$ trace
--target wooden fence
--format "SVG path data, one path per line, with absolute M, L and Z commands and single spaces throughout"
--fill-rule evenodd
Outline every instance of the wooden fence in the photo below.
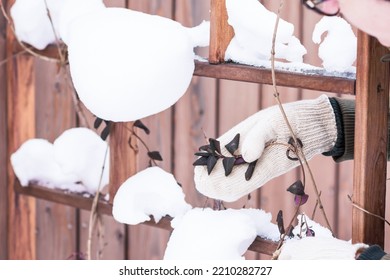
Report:
M 164 169 L 173 173 L 178 181 L 182 184 L 188 202 L 195 206 L 202 207 L 207 199 L 195 191 L 193 180 L 193 154 L 199 146 L 204 144 L 204 132 L 210 137 L 216 137 L 246 117 L 261 109 L 275 104 L 271 86 L 194 76 L 187 93 L 172 107 L 157 115 L 142 120 L 151 129 L 151 134 L 144 139 L 150 147 L 161 152 L 164 159 L 160 166 Z M 27 198 L 16 193 L 14 201 L 10 201 L 8 194 L 14 190 L 7 187 L 12 185 L 12 170 L 7 172 L 8 159 L 6 150 L 12 143 L 7 144 L 6 91 L 5 64 L 0 64 L 0 259 L 11 258 L 64 259 L 77 256 L 86 252 L 88 229 L 89 211 L 76 208 L 40 199 Z M 52 141 L 67 128 L 79 125 L 74 109 L 69 87 L 55 64 L 28 57 L 35 82 L 35 125 L 32 129 L 32 137 L 44 138 Z M 323 202 L 337 237 L 349 240 L 352 235 L 352 206 L 346 195 L 352 194 L 353 176 L 353 161 L 335 164 L 331 158 L 319 156 L 311 161 L 311 165 L 322 193 Z M 110 215 L 104 215 L 104 249 L 102 259 L 162 259 L 169 236 L 169 231 L 147 225 L 127 226 L 117 223 Z M 110 6 L 124 7 L 173 18 L 186 26 L 195 26 L 205 19 L 209 19 L 210 0 L 158 0 L 138 1 L 112 0 L 105 3 Z M 260 208 L 272 213 L 274 218 L 280 209 L 288 214 L 292 212 L 292 201 L 285 189 L 300 175 L 296 169 L 269 182 L 258 191 L 254 192 L 250 201 L 242 200 L 226 205 L 235 208 L 243 206 Z M 320 64 L 316 51 L 316 47 L 311 41 L 311 34 L 315 24 L 321 17 L 302 8 L 300 1 L 286 1 L 282 14 L 283 18 L 295 24 L 295 33 L 307 48 L 309 53 L 306 57 L 306 62 L 316 65 Z M 315 91 L 280 87 L 282 103 L 307 98 L 314 98 L 323 93 Z M 8 218 L 10 207 L 24 207 L 14 204 L 16 200 L 32 207 L 28 225 Z M 12 238 L 17 238 L 24 231 L 31 236 L 31 244 L 24 244 L 24 252 L 20 253 L 20 248 L 11 247 Z M 6 58 L 5 25 L 4 17 L 0 17 L 0 62 Z M 135 169 L 142 170 L 147 166 L 148 162 L 145 151 L 141 149 Z M 261 1 L 270 9 L 276 11 L 279 1 Z M 247 257 L 251 259 L 268 258 L 255 252 L 248 252 Z M 312 198 L 310 202 L 303 209 L 310 214 L 316 202 Z M 390 235 L 387 227 L 385 248 L 390 251 Z M 205 49 L 199 51 L 207 57 L 208 53 Z M 316 221 L 323 223 L 322 218 L 318 215 Z M 24 59 L 22 54 L 15 59 Z M 341 95 L 345 98 L 353 98 L 346 95 Z M 316 197 L 309 190 L 309 195 Z M 328 93 L 329 97 L 337 95 Z

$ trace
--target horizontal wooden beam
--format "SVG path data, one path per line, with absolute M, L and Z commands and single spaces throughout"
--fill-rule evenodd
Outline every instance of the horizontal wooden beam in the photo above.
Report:
M 324 76 L 320 73 L 311 74 L 307 74 L 283 71 L 276 71 L 276 82 L 278 86 L 282 86 L 306 89 L 344 94 L 355 94 L 355 79 L 349 78 L 330 76 Z M 231 80 L 272 85 L 272 78 L 271 69 L 262 68 L 253 66 L 233 63 L 211 64 L 207 62 L 196 61 L 194 75 L 206 77 Z
M 355 86 L 356 80 L 353 78 L 348 78 L 333 76 L 325 76 L 320 72 L 311 74 L 307 74 L 284 71 L 276 71 L 276 82 L 278 86 L 292 87 L 319 91 L 346 94 L 355 94 Z M 248 65 L 233 63 L 210 64 L 209 62 L 195 61 L 195 68 L 194 75 L 212 78 L 231 80 L 272 85 L 272 78 L 271 69 L 257 67 Z M 54 59 L 58 59 L 58 51 L 56 46 L 52 45 L 41 51 L 33 49 L 35 52 L 43 56 Z M 24 50 L 18 45 L 14 52 L 16 53 Z
M 88 197 L 81 194 L 71 192 L 63 190 L 57 189 L 53 189 L 44 187 L 37 185 L 31 185 L 27 187 L 23 187 L 19 184 L 15 184 L 15 191 L 18 193 L 57 203 L 58 203 L 85 210 L 90 210 L 92 207 L 93 197 Z M 112 211 L 112 205 L 103 199 L 99 199 L 98 210 L 99 214 L 111 215 Z
M 81 194 L 71 192 L 57 189 L 53 189 L 35 185 L 31 185 L 27 187 L 23 187 L 19 184 L 15 184 L 15 191 L 22 194 L 49 201 L 62 204 L 69 206 L 86 210 L 90 210 L 92 206 L 93 197 L 87 197 Z M 257 237 L 248 249 L 255 252 L 266 254 L 271 256 L 276 249 L 277 243 L 263 238 Z M 172 217 L 166 216 L 161 219 L 157 224 L 151 216 L 151 221 L 144 222 L 143 224 L 167 230 L 172 231 L 171 223 Z M 105 200 L 100 199 L 97 210 L 100 214 L 112 215 L 112 204 Z

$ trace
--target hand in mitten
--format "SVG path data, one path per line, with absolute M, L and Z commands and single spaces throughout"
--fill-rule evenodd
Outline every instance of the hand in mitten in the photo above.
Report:
M 356 258 L 362 250 L 368 247 L 367 245 L 362 243 L 352 244 L 350 242 L 330 237 L 306 237 L 301 239 L 295 239 L 287 240 L 280 250 L 278 258 L 280 260 L 303 260 L 348 259 L 352 260 Z
M 285 173 L 298 165 L 299 161 L 289 160 L 286 154 L 288 148 L 287 144 L 291 135 L 280 110 L 276 105 L 256 113 L 240 123 L 218 138 L 220 145 L 222 157 L 232 157 L 231 153 L 225 147 L 238 133 L 240 138 L 238 147 L 234 152 L 235 157 L 240 155 L 246 163 L 233 166 L 230 174 L 226 176 L 222 158 L 218 160 L 209 175 L 207 166 L 201 165 L 195 166 L 194 177 L 196 188 L 199 192 L 211 198 L 223 200 L 228 202 L 234 201 L 260 187 L 271 179 Z M 283 105 L 288 119 L 296 136 L 302 142 L 304 155 L 308 160 L 317 154 L 332 150 L 337 137 L 337 130 L 334 112 L 327 96 L 323 95 L 316 99 L 298 101 Z M 251 162 L 254 168 L 250 177 L 245 175 L 249 165 Z

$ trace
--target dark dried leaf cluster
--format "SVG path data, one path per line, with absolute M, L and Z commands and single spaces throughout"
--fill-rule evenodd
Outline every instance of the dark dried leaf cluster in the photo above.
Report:
M 192 164 L 195 166 L 206 166 L 209 176 L 217 163 L 219 159 L 222 160 L 222 164 L 225 172 L 225 176 L 230 175 L 233 170 L 233 167 L 239 165 L 244 164 L 248 164 L 248 168 L 245 173 L 245 179 L 250 180 L 253 174 L 257 161 L 251 162 L 253 163 L 248 163 L 243 159 L 241 155 L 237 155 L 235 154 L 239 146 L 240 134 L 236 134 L 235 136 L 225 147 L 232 156 L 224 156 L 221 151 L 221 143 L 217 140 L 209 137 L 209 144 L 200 147 L 198 152 L 195 153 L 195 155 L 200 157 Z
M 150 159 L 150 165 L 152 165 L 151 162 L 154 161 L 163 161 L 163 159 L 159 151 L 150 151 L 146 145 L 145 142 L 141 141 L 144 144 L 148 151 L 147 154 Z M 148 135 L 150 134 L 150 129 L 140 120 L 136 120 L 133 124 L 133 126 L 138 128 L 142 130 Z M 137 138 L 141 140 L 134 130 L 132 132 Z

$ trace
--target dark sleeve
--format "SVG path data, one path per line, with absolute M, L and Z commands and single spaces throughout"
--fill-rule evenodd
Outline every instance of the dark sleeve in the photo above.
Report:
M 345 160 L 349 160 L 353 159 L 354 151 L 354 136 L 355 114 L 355 100 L 351 99 L 333 98 L 329 98 L 331 104 L 333 108 L 335 115 L 337 127 L 337 139 L 335 145 L 331 151 L 324 153 L 324 155 L 328 156 L 332 156 L 336 162 L 340 162 Z
M 388 260 L 390 259 L 390 255 L 385 253 L 378 245 L 373 245 L 369 247 L 362 252 L 357 259 L 358 260 Z
M 331 104 L 333 108 L 335 114 L 337 129 L 337 139 L 335 145 L 331 151 L 324 153 L 324 155 L 328 156 L 332 156 L 336 162 L 339 162 L 353 159 L 354 155 L 354 148 L 355 106 L 355 99 L 337 98 L 329 98 Z M 388 162 L 390 159 L 390 142 L 388 140 Z M 390 140 L 390 123 L 389 121 L 388 128 L 388 139 Z

